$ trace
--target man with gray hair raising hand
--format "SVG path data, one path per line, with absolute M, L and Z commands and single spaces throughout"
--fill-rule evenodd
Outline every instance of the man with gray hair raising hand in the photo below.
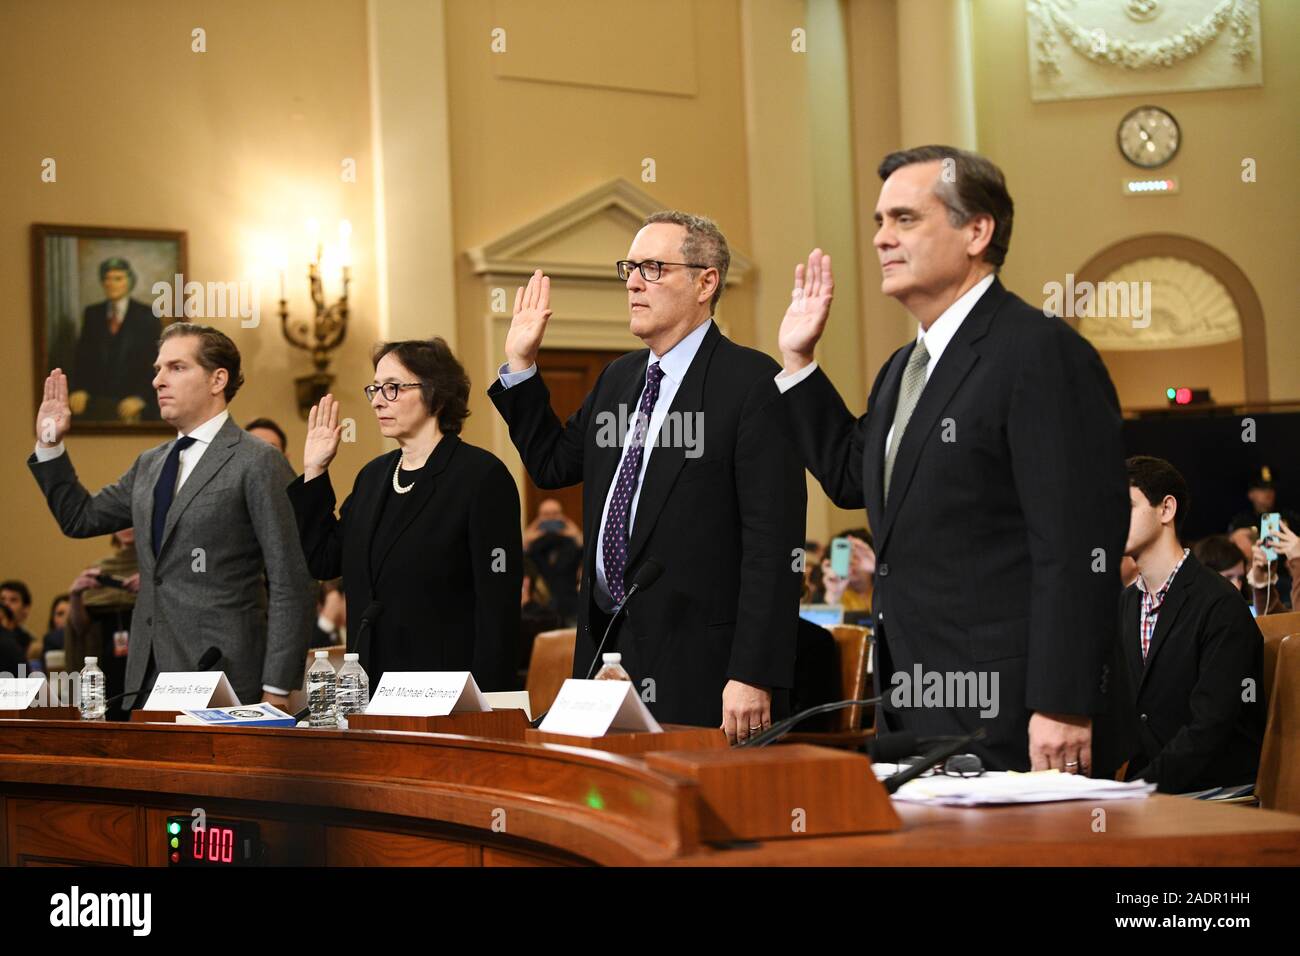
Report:
M 650 215 L 616 268 L 626 287 L 631 330 L 647 347 L 620 357 L 604 369 L 579 411 L 562 424 L 551 409 L 548 390 L 535 363 L 550 315 L 550 280 L 538 270 L 518 293 L 499 378 L 488 390 L 534 483 L 547 490 L 583 482 L 583 563 L 573 675 L 587 677 L 602 637 L 642 566 L 653 560 L 665 569 L 655 585 L 632 596 L 604 651 L 618 650 L 636 689 L 659 721 L 722 727 L 734 743 L 762 731 L 786 708 L 793 675 L 806 503 L 802 466 L 770 418 L 777 364 L 766 355 L 730 342 L 712 321 L 731 259 L 725 238 L 712 221 L 677 211 Z M 623 435 L 611 425 L 631 422 Z
M 776 380 L 801 455 L 832 501 L 844 508 L 865 507 L 875 540 L 877 562 L 873 600 L 877 693 L 884 696 L 877 732 L 906 731 L 925 736 L 986 734 L 973 748 L 993 769 L 1054 769 L 1087 774 L 1092 766 L 1092 715 L 1102 712 L 1128 512 L 1118 401 L 1097 352 L 1064 322 L 1026 304 L 1003 287 L 996 276 L 1009 248 L 1013 208 L 1001 171 L 984 157 L 945 146 L 928 146 L 889 154 L 881 163 L 874 244 L 882 269 L 881 292 L 900 301 L 917 322 L 916 338 L 896 351 L 876 377 L 863 416 L 855 419 L 813 357 L 827 321 L 834 287 L 830 259 L 818 249 L 796 270 L 794 296 L 778 333 L 784 368 Z M 936 674 L 940 687 L 996 687 L 993 707 L 967 699 L 917 702 L 920 693 L 891 693 L 919 679 L 933 687 Z

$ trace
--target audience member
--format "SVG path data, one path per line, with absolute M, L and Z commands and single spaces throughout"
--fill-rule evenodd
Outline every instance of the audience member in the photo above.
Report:
M 1120 597 L 1120 641 L 1115 668 L 1118 686 L 1114 700 L 1128 756 L 1125 778 L 1154 781 L 1161 792 L 1179 793 L 1252 783 L 1257 773 L 1265 716 L 1262 700 L 1262 637 L 1237 589 L 1180 544 L 1179 533 L 1190 505 L 1186 483 L 1174 466 L 1158 458 L 1139 456 L 1128 459 L 1131 506 L 1130 529 L 1125 551 L 1136 559 L 1140 576 Z
M 33 642 L 33 637 L 24 627 L 30 613 L 32 601 L 30 589 L 22 580 L 10 579 L 0 583 L 0 601 L 7 605 L 14 620 L 14 635 L 25 658 L 29 649 Z

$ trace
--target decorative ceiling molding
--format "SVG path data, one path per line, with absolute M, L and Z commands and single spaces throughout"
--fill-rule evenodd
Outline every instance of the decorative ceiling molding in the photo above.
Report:
M 1259 0 L 1026 0 L 1031 90 L 1033 100 L 1067 99 L 1183 90 L 1262 85 Z
M 539 268 L 553 278 L 610 280 L 618 283 L 613 264 L 626 255 L 627 246 L 647 216 L 665 208 L 663 203 L 625 179 L 616 178 L 485 244 L 466 250 L 475 275 L 526 276 Z M 753 268 L 751 260 L 731 246 L 731 263 L 726 279 L 726 286 L 740 285 Z

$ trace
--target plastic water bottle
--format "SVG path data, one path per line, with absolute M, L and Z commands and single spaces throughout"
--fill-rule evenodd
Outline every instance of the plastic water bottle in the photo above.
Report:
M 307 674 L 307 690 L 310 715 L 310 728 L 337 728 L 336 695 L 337 676 L 333 666 L 329 660 L 329 652 L 325 650 L 317 650 L 314 655 L 315 660 Z
M 359 663 L 359 655 L 355 653 L 345 653 L 343 666 L 338 673 L 337 702 L 340 721 L 356 713 L 364 712 L 369 702 L 369 687 L 368 676 Z
M 608 680 L 631 681 L 631 676 L 621 667 L 621 653 L 603 653 L 602 658 L 603 665 L 593 679 L 597 680 Z
M 106 719 L 105 675 L 98 665 L 96 656 L 87 656 L 80 674 L 80 707 L 82 720 L 102 721 Z

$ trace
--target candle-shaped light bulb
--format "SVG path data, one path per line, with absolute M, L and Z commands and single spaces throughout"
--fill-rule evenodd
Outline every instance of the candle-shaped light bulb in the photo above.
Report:
M 350 240 L 352 232 L 352 225 L 348 219 L 342 219 L 339 224 L 339 243 L 340 265 L 345 268 L 351 265 L 351 259 Z

